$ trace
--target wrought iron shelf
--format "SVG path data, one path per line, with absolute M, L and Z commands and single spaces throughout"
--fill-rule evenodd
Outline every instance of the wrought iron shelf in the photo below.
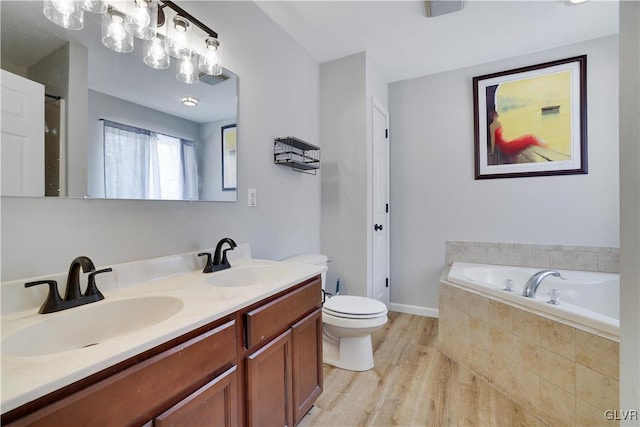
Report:
M 274 162 L 277 164 L 290 167 L 295 171 L 311 174 L 315 175 L 320 166 L 320 149 L 316 146 L 294 137 L 283 137 L 274 139 Z

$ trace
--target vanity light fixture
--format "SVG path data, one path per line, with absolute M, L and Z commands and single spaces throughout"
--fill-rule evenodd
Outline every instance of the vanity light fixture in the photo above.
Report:
M 190 107 L 194 107 L 198 105 L 199 101 L 197 98 L 191 97 L 183 97 L 181 101 L 185 106 Z
M 218 39 L 218 34 L 203 24 L 172 1 L 164 0 L 43 0 L 43 13 L 51 21 L 64 28 L 78 30 L 84 28 L 83 17 L 84 10 L 102 15 L 102 41 L 105 46 L 117 52 L 131 52 L 134 48 L 134 37 L 143 41 L 143 62 L 153 69 L 167 69 L 170 65 L 170 56 L 177 60 L 177 79 L 185 83 L 192 84 L 198 82 L 200 73 L 218 76 L 223 73 L 222 58 L 222 47 Z

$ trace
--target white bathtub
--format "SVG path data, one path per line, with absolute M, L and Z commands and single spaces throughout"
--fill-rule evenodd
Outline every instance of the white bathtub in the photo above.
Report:
M 550 276 L 544 279 L 538 288 L 535 299 L 522 296 L 522 290 L 527 280 L 542 268 L 538 268 L 492 265 L 454 262 L 447 277 L 448 281 L 500 299 L 533 309 L 561 319 L 619 337 L 619 275 L 611 273 L 590 272 L 556 269 L 566 280 Z M 548 292 L 555 288 L 560 294 L 559 305 L 548 304 Z M 513 292 L 503 291 L 505 279 L 511 279 L 514 284 Z

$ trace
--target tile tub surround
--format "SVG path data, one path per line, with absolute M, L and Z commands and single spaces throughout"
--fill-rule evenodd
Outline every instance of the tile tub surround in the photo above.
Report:
M 619 248 L 557 245 L 543 245 L 508 243 L 476 242 L 459 241 L 446 241 L 446 258 L 445 263 L 448 267 L 455 261 L 485 264 L 507 265 L 603 272 L 612 273 L 619 273 Z
M 588 426 L 593 425 L 618 425 L 618 421 L 605 419 L 605 411 L 619 409 L 619 342 L 559 322 L 528 310 L 496 300 L 444 281 L 440 284 L 439 319 L 439 349 L 454 360 L 487 380 L 500 391 L 550 425 Z

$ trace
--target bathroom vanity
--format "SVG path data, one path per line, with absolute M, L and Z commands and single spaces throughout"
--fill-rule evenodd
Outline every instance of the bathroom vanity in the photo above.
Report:
M 242 291 L 238 288 L 212 288 L 203 281 L 215 275 L 191 274 L 153 282 L 155 293 L 164 286 L 170 294 L 176 283 L 195 278 L 199 283 L 183 286 L 195 295 L 202 295 L 206 302 L 206 291 L 216 292 L 229 300 L 228 309 L 206 314 L 207 323 L 162 342 L 156 342 L 152 347 L 9 410 L 2 415 L 2 424 L 14 426 L 31 425 L 129 425 L 133 426 L 214 425 L 234 426 L 239 425 L 296 425 L 306 413 L 322 391 L 322 347 L 321 276 L 316 272 L 296 283 L 284 285 L 286 278 L 271 286 L 252 285 Z M 195 309 L 190 308 L 189 292 L 185 292 L 184 307 L 174 318 L 178 323 L 188 316 L 192 325 L 198 324 L 196 312 L 208 304 L 201 304 Z M 109 353 L 106 343 L 69 352 L 68 357 L 80 358 L 102 344 Z M 171 329 L 171 318 L 160 324 Z M 38 362 L 38 357 L 31 359 L 31 363 Z

